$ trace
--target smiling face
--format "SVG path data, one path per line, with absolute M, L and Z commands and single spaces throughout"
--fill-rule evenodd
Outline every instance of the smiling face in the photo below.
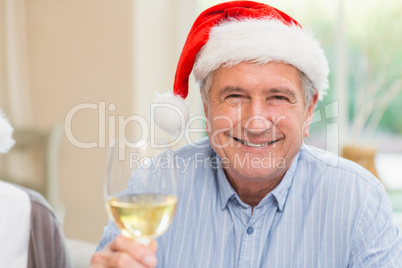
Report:
M 309 106 L 305 105 L 304 96 L 302 91 L 299 73 L 295 67 L 282 63 L 272 62 L 264 65 L 257 65 L 250 63 L 243 63 L 230 67 L 221 67 L 215 71 L 209 95 L 209 103 L 204 103 L 204 111 L 208 122 L 207 130 L 211 146 L 222 159 L 226 174 L 230 181 L 254 181 L 258 180 L 274 181 L 282 178 L 300 149 L 303 141 L 303 137 L 308 136 L 308 124 L 317 100 L 317 94 Z

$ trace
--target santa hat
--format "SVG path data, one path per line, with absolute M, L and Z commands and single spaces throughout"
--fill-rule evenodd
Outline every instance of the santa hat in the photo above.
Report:
M 15 143 L 15 142 L 12 137 L 13 129 L 9 122 L 3 113 L 0 110 L 0 154 L 4 154 L 8 152 Z
M 193 70 L 197 82 L 202 82 L 209 73 L 217 69 L 222 65 L 231 66 L 247 61 L 264 64 L 270 62 L 284 62 L 294 66 L 308 77 L 319 94 L 320 100 L 328 87 L 327 79 L 329 71 L 328 64 L 324 52 L 315 38 L 309 33 L 305 32 L 297 21 L 281 11 L 268 5 L 250 1 L 234 1 L 219 4 L 208 9 L 201 13 L 194 23 L 189 33 L 181 54 L 176 71 L 173 90 L 174 96 L 165 93 L 156 100 L 155 104 L 171 104 L 178 108 L 174 111 L 170 109 L 160 109 L 155 118 L 157 125 L 170 134 L 175 134 L 183 130 L 185 123 L 189 116 L 189 110 L 184 101 L 188 94 L 188 82 L 190 74 Z M 178 118 L 178 110 L 182 111 Z

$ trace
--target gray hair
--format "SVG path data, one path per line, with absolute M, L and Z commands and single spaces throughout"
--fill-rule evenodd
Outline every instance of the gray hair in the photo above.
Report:
M 302 71 L 298 70 L 299 75 L 302 88 L 303 92 L 304 92 L 305 106 L 308 107 L 313 99 L 314 95 L 318 92 L 314 87 L 314 86 L 311 80 Z M 203 103 L 208 104 L 209 104 L 210 91 L 215 73 L 216 70 L 215 70 L 211 72 L 200 82 L 200 91 Z

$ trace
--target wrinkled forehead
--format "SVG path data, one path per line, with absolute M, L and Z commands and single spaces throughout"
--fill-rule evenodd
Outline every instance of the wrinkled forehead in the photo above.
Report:
M 283 62 L 292 65 L 302 72 L 309 78 L 316 89 L 323 95 L 328 87 L 328 83 L 327 78 L 329 71 L 328 65 L 323 51 L 316 40 L 297 25 L 286 25 L 277 20 L 246 19 L 237 21 L 226 21 L 212 28 L 210 33 L 208 42 L 203 46 L 197 55 L 193 70 L 195 77 L 198 82 L 202 82 L 209 74 L 217 69 L 221 66 L 233 66 L 243 62 L 252 62 L 256 64 L 266 64 L 270 62 Z

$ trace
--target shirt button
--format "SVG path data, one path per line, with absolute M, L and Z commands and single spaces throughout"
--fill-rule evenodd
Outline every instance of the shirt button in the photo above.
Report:
M 253 232 L 255 230 L 251 227 L 250 226 L 247 230 L 247 232 L 250 236 Z

